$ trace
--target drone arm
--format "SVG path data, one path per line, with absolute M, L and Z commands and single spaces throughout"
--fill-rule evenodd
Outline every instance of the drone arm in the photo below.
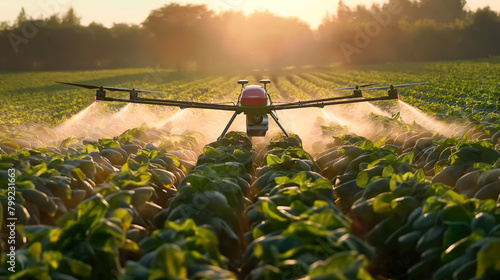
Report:
M 288 133 L 286 131 L 280 123 L 276 115 L 272 112 L 269 113 L 269 114 L 274 120 L 281 130 L 282 130 L 286 137 L 289 137 Z
M 217 140 L 221 140 L 227 132 L 234 121 L 236 117 L 238 114 L 238 112 L 235 112 L 226 126 L 222 133 L 217 139 Z
M 238 106 L 234 105 L 228 105 L 208 103 L 182 101 L 170 100 L 157 99 L 141 98 L 123 99 L 106 97 L 96 97 L 96 100 L 109 101 L 113 101 L 131 103 L 146 104 L 166 106 L 178 107 L 182 109 L 189 108 L 210 109 L 217 110 L 234 111 L 238 111 Z
M 289 103 L 269 106 L 270 111 L 279 110 L 291 109 L 308 108 L 315 107 L 322 108 L 326 106 L 333 105 L 346 104 L 364 102 L 386 100 L 398 99 L 397 95 L 395 96 L 387 96 L 372 98 L 368 98 L 348 100 L 334 101 L 326 102 L 322 102 L 317 100 L 311 101 L 316 103 L 309 103 L 305 104 L 296 102 L 297 103 Z
M 282 104 L 280 105 L 302 105 L 315 103 L 332 101 L 339 100 L 355 98 L 362 98 L 362 96 L 350 95 L 346 96 L 344 96 L 328 98 L 311 100 L 303 101 L 299 101 L 290 103 Z

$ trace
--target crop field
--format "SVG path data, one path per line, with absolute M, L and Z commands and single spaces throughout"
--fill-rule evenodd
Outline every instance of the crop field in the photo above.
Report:
M 0 278 L 21 279 L 431 279 L 500 279 L 500 58 L 489 58 L 484 60 L 340 67 L 302 68 L 225 74 L 171 71 L 156 69 L 125 69 L 96 71 L 34 72 L 0 73 L 2 109 L 0 113 L 0 204 L 1 248 Z M 397 89 L 401 99 L 309 109 L 282 110 L 277 115 L 291 137 L 285 137 L 273 122 L 265 138 L 246 137 L 244 117 L 239 116 L 225 137 L 216 141 L 230 118 L 231 113 L 135 104 L 119 104 L 94 101 L 94 91 L 56 84 L 55 81 L 155 90 L 165 93 L 147 93 L 147 97 L 208 102 L 235 102 L 241 90 L 236 80 L 247 79 L 254 85 L 263 77 L 272 80 L 270 94 L 275 102 L 301 100 L 347 95 L 352 92 L 326 90 L 375 82 L 385 85 L 427 81 L 422 85 Z M 364 91 L 365 98 L 386 95 L 384 91 Z M 107 94 L 127 98 L 118 92 Z

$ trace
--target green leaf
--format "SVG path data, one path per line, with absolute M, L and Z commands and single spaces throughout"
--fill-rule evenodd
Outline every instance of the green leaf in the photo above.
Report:
M 213 157 L 217 157 L 219 156 L 219 152 L 213 147 L 209 146 L 205 146 L 203 149 L 203 153 L 208 156 Z
M 147 187 L 141 187 L 133 189 L 133 193 L 132 198 L 130 203 L 136 208 L 139 208 L 143 206 L 146 202 L 150 200 L 152 196 L 155 191 L 153 187 L 145 186 Z
M 35 166 L 30 170 L 25 170 L 27 169 L 23 170 L 33 176 L 38 177 L 39 177 L 43 174 L 47 172 L 48 170 L 46 163 L 47 162 L 43 162 L 40 164 Z
M 57 251 L 47 251 L 43 253 L 43 263 L 51 267 L 52 269 L 57 270 L 59 266 L 61 261 L 63 260 L 63 256 L 61 252 Z
M 144 169 L 148 170 L 147 169 L 150 162 L 148 155 L 144 154 L 138 154 L 134 159 L 130 158 L 126 161 L 128 162 L 122 166 L 122 171 L 126 171 L 129 170 L 142 172 L 146 171 Z
M 446 206 L 446 202 L 442 200 L 435 196 L 431 196 L 433 197 L 428 197 L 425 201 L 423 208 L 423 212 L 425 213 L 427 212 L 431 212 L 435 211 L 440 210 Z
M 449 162 L 446 160 L 439 160 L 439 161 L 435 163 L 434 168 L 434 173 L 437 174 L 442 171 L 442 170 L 448 166 L 449 166 Z
M 394 172 L 394 167 L 393 169 L 392 165 L 389 165 L 384 168 L 382 173 L 382 177 L 384 177 L 388 178 L 392 176 Z
M 50 280 L 53 278 L 48 274 L 48 270 L 44 267 L 37 266 L 35 267 L 30 267 L 17 272 L 13 275 L 12 275 L 7 279 L 14 280 L 35 279 L 38 280 Z
M 479 278 L 485 275 L 489 271 L 495 271 L 498 273 L 500 270 L 500 259 L 497 257 L 500 256 L 500 240 L 496 239 L 495 241 L 490 242 L 479 251 L 477 255 L 477 264 L 476 277 Z
M 494 168 L 494 166 L 484 163 L 480 162 L 475 162 L 473 165 L 473 167 L 474 169 L 478 169 L 486 171 Z
M 173 162 L 173 164 L 177 167 L 181 166 L 180 165 L 180 162 L 178 158 L 176 157 L 178 156 L 172 155 L 167 154 L 166 156 L 172 158 Z
M 35 186 L 33 182 L 29 180 L 24 180 L 26 181 L 16 181 L 16 187 L 19 188 L 35 189 Z
M 368 262 L 364 256 L 355 251 L 346 251 L 337 253 L 325 260 L 318 261 L 312 264 L 309 271 L 308 276 L 311 280 L 328 279 L 339 279 L 337 280 L 346 279 L 371 280 L 373 279 L 367 270 Z
M 41 260 L 42 254 L 42 245 L 40 242 L 36 242 L 29 245 L 29 246 L 27 250 L 27 255 L 31 257 L 34 261 L 38 262 Z
M 153 150 L 149 151 L 149 150 L 140 149 L 139 151 L 138 149 L 137 156 L 140 155 L 145 155 L 150 159 L 152 159 L 158 155 L 158 151 L 157 150 Z M 153 151 L 155 152 L 153 155 Z M 154 155 L 153 157 L 151 156 Z
M 125 240 L 125 232 L 118 226 L 109 220 L 103 219 L 97 223 L 90 228 L 90 238 L 92 243 L 107 252 L 111 253 L 115 253 L 115 249 L 114 246 L 120 246 Z
M 376 196 L 373 203 L 373 209 L 375 213 L 384 213 L 391 212 L 392 210 L 392 200 L 396 198 L 397 196 L 393 193 L 385 192 L 387 193 L 382 193 Z
M 12 163 L 4 163 L 0 162 L 0 170 L 9 170 L 7 169 L 13 168 L 14 164 Z
M 280 158 L 277 157 L 277 156 L 270 154 L 266 156 L 266 165 L 270 165 L 275 163 L 279 163 L 281 162 Z
M 500 157 L 493 165 L 494 168 L 499 168 L 500 166 Z
M 140 249 L 137 243 L 129 239 L 126 239 L 123 244 L 123 245 L 120 246 L 120 249 L 125 250 L 131 251 L 134 252 L 139 252 L 140 250 Z
M 283 155 L 287 155 L 293 158 L 302 159 L 311 159 L 312 157 L 304 150 L 300 148 L 292 148 L 290 149 L 286 149 L 283 153 Z
M 399 155 L 398 161 L 401 162 L 405 162 L 411 164 L 413 163 L 414 156 L 414 152 L 412 151 L 410 152 L 409 152 L 400 156 Z
M 149 279 L 187 279 L 187 271 L 184 254 L 178 246 L 174 244 L 163 244 L 159 249 L 154 260 L 151 267 L 153 269 Z
M 180 232 L 191 232 L 191 231 L 195 232 L 197 229 L 197 228 L 196 224 L 193 219 L 186 219 L 182 224 L 178 224 L 172 221 L 166 221 L 164 227 L 166 229 L 173 229 Z
M 132 135 L 128 134 L 123 134 L 119 136 L 119 140 L 120 142 L 128 144 L 133 142 L 134 139 Z
M 404 197 L 399 197 L 392 200 L 391 204 L 391 208 L 402 217 L 406 217 L 410 212 L 416 208 L 421 204 L 419 200 L 412 196 L 402 196 Z
M 367 172 L 363 170 L 364 171 L 359 172 L 356 178 L 356 184 L 361 188 L 366 188 L 369 182 L 369 176 Z M 384 169 L 385 171 L 385 168 Z
M 385 145 L 386 140 L 386 136 L 383 136 L 383 137 L 379 139 L 375 144 L 374 142 L 374 148 L 379 148 L 383 146 L 384 145 Z
M 312 214 L 308 219 L 310 221 L 318 224 L 322 226 L 327 229 L 332 230 L 339 228 L 344 228 L 348 226 L 348 222 L 340 215 L 335 215 L 333 211 L 330 210 L 332 209 L 326 209 L 326 210 L 319 213 Z
M 287 177 L 287 176 L 277 177 L 275 178 L 275 182 L 278 186 L 279 185 L 287 183 L 294 183 L 300 186 L 310 183 L 312 181 L 309 179 L 307 179 L 307 175 L 305 172 L 301 171 L 301 172 L 297 173 L 291 178 Z
M 113 209 L 121 207 L 125 204 L 130 204 L 131 202 L 131 198 L 133 194 L 133 191 L 127 190 L 120 190 L 107 194 L 105 197 L 105 199 L 109 205 L 110 208 Z
M 117 221 L 116 225 L 120 227 L 124 231 L 128 229 L 131 223 L 133 218 L 127 210 L 123 208 L 118 208 L 112 210 L 108 212 L 106 216 L 108 219 L 112 219 L 115 221 Z
M 496 203 L 496 201 L 492 199 L 487 199 L 483 201 L 482 202 L 478 207 L 476 210 L 477 213 L 484 212 L 492 212 L 497 208 Z
M 67 138 L 62 141 L 61 142 L 59 146 L 62 147 L 67 147 L 74 144 L 78 143 L 78 140 L 73 138 L 73 136 L 72 138 L 71 136 Z
M 97 194 L 81 203 L 77 207 L 77 218 L 85 225 L 90 228 L 92 225 L 97 223 L 100 219 L 104 217 L 106 212 L 110 205 L 104 200 L 100 194 Z
M 390 190 L 393 191 L 397 188 L 397 183 L 400 182 L 399 178 L 402 177 L 401 174 L 394 174 L 391 176 L 390 183 Z
M 261 203 L 257 205 L 257 207 L 258 211 L 264 214 L 265 214 L 268 219 L 280 222 L 287 222 L 288 220 L 287 216 L 280 212 L 277 208 L 277 206 L 272 203 L 268 201 L 262 201 Z
M 299 221 L 289 225 L 287 229 L 280 235 L 284 236 L 297 237 L 302 239 L 310 237 L 314 238 L 321 237 L 326 237 L 328 231 L 323 227 L 316 223 L 309 221 Z
M 97 145 L 93 144 L 89 144 L 91 143 L 85 145 L 86 149 L 86 153 L 98 152 L 100 151 Z
M 128 161 L 127 163 L 123 164 L 121 168 L 121 171 L 132 171 L 130 168 Z
M 418 181 L 425 179 L 425 174 L 423 169 L 417 169 L 413 175 L 413 178 Z
M 81 181 L 85 179 L 86 177 L 85 173 L 83 173 L 83 171 L 79 168 L 75 168 L 71 170 L 71 175 L 75 178 Z
M 128 279 L 129 277 L 133 279 L 148 279 L 150 275 L 150 270 L 139 263 L 134 261 L 127 261 L 125 265 L 126 270 L 126 274 L 123 279 Z
M 110 137 L 104 137 L 100 139 L 99 138 L 98 142 L 101 146 L 106 147 L 120 147 L 119 143 L 112 138 Z
M 21 148 L 16 142 L 11 139 L 2 139 L 1 141 L 0 139 L 0 144 L 13 148 L 18 151 L 22 149 Z
M 375 147 L 374 146 L 373 142 L 369 140 L 366 140 L 362 143 L 361 148 L 364 150 L 371 150 Z
M 92 272 L 92 266 L 81 261 L 73 259 L 65 259 L 66 262 L 70 268 L 72 273 L 76 276 L 82 276 L 82 278 L 88 278 L 91 276 Z

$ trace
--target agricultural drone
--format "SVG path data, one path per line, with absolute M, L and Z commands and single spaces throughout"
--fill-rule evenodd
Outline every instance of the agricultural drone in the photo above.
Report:
M 221 110 L 234 112 L 229 122 L 218 139 L 221 139 L 226 133 L 238 114 L 243 113 L 246 115 L 247 125 L 247 135 L 251 137 L 261 137 L 265 135 L 269 127 L 268 115 L 272 118 L 288 138 L 288 134 L 280 123 L 275 111 L 281 110 L 316 107 L 321 108 L 332 105 L 384 100 L 398 99 L 399 97 L 396 88 L 422 84 L 426 82 L 368 88 L 363 88 L 376 84 L 369 84 L 351 87 L 340 88 L 331 90 L 353 90 L 353 94 L 345 96 L 277 104 L 273 102 L 268 91 L 268 86 L 272 81 L 264 79 L 259 81 L 262 85 L 247 85 L 249 80 L 240 80 L 236 82 L 242 86 L 241 91 L 237 102 L 231 105 L 225 104 L 196 102 L 161 99 L 143 98 L 138 96 L 139 93 L 161 93 L 163 92 L 144 90 L 90 85 L 61 82 L 56 82 L 58 83 L 82 87 L 90 89 L 96 89 L 95 100 L 102 101 L 112 101 L 180 107 L 180 109 L 191 108 Z M 386 96 L 371 98 L 363 98 L 362 90 L 383 90 L 388 89 L 388 95 Z M 129 99 L 123 99 L 108 97 L 106 95 L 106 91 L 114 91 L 129 92 Z

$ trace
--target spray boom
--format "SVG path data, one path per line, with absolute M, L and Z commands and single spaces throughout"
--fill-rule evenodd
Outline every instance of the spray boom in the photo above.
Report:
M 265 136 L 268 129 L 268 115 L 274 120 L 285 135 L 289 136 L 277 118 L 276 111 L 281 110 L 314 107 L 321 108 L 332 105 L 346 104 L 371 101 L 383 100 L 400 99 L 396 88 L 424 84 L 424 82 L 409 84 L 370 88 L 361 88 L 374 85 L 374 83 L 351 87 L 336 89 L 335 90 L 353 89 L 353 94 L 345 96 L 334 97 L 286 103 L 274 105 L 268 92 L 268 85 L 272 82 L 266 78 L 259 81 L 262 85 L 253 85 L 245 86 L 250 81 L 246 80 L 240 80 L 236 82 L 242 86 L 241 91 L 236 104 L 229 105 L 217 103 L 210 103 L 149 98 L 140 98 L 137 93 L 165 93 L 160 91 L 156 91 L 100 86 L 60 82 L 59 83 L 91 89 L 96 89 L 95 100 L 146 104 L 179 107 L 180 109 L 189 108 L 208 109 L 230 111 L 235 112 L 219 138 L 223 137 L 238 114 L 243 113 L 247 116 L 247 134 L 250 136 Z M 362 90 L 381 90 L 388 89 L 388 95 L 379 97 L 363 98 Z M 129 93 L 129 99 L 106 97 L 105 90 L 127 92 Z

